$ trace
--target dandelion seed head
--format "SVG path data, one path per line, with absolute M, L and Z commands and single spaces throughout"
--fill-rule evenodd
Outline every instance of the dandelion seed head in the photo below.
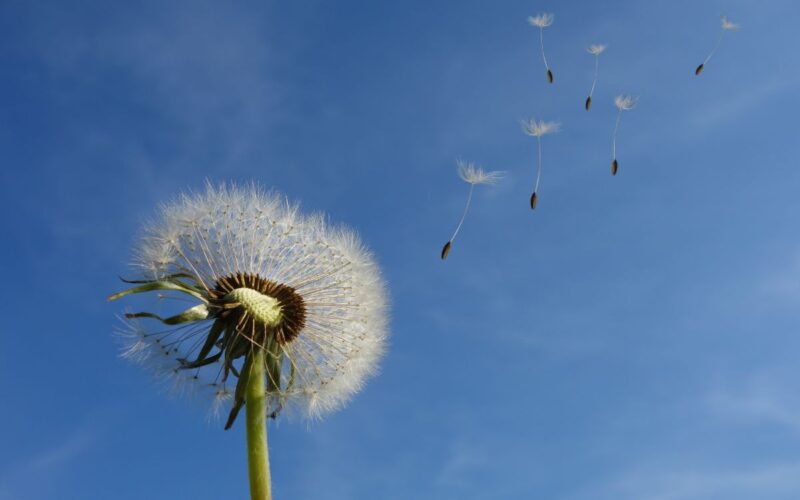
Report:
M 187 311 L 166 318 L 148 313 L 129 315 L 118 335 L 123 341 L 122 356 L 145 365 L 181 395 L 201 394 L 210 400 L 213 413 L 230 404 L 245 358 L 255 347 L 264 348 L 268 367 L 265 383 L 270 411 L 283 411 L 314 419 L 343 406 L 377 370 L 388 337 L 387 293 L 375 259 L 352 230 L 330 224 L 323 215 L 306 215 L 277 193 L 267 192 L 254 185 L 215 187 L 209 184 L 203 192 L 185 194 L 160 209 L 158 217 L 146 227 L 135 252 L 134 266 L 142 287 L 155 287 L 161 295 L 195 302 Z
M 544 28 L 549 26 L 553 24 L 554 19 L 554 15 L 550 13 L 542 13 L 535 16 L 529 16 L 528 19 L 529 24 L 543 29 Z
M 473 185 L 484 184 L 496 184 L 504 176 L 504 172 L 500 171 L 485 171 L 480 167 L 471 162 L 466 162 L 461 160 L 457 160 L 458 174 L 463 181 Z
M 630 95 L 618 95 L 614 101 L 615 105 L 619 110 L 626 111 L 632 110 L 636 105 L 638 101 L 638 98 Z
M 549 121 L 543 121 L 545 120 L 538 121 L 534 119 L 520 121 L 524 133 L 531 136 L 538 137 L 557 132 L 560 130 L 561 125 L 559 122 Z
M 740 28 L 740 24 L 731 22 L 726 16 L 721 16 L 721 26 L 723 30 L 732 31 L 738 31 Z
M 601 44 L 594 44 L 589 46 L 586 50 L 591 54 L 595 55 L 595 56 L 599 55 L 603 52 L 604 52 L 607 47 L 607 45 Z

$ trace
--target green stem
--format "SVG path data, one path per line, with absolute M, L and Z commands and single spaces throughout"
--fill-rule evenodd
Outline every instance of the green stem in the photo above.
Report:
M 246 415 L 249 477 L 251 496 L 251 500 L 271 500 L 271 483 L 267 442 L 265 381 L 265 365 L 264 352 L 262 348 L 256 347 L 251 354 L 254 358 L 251 364 L 245 399 Z

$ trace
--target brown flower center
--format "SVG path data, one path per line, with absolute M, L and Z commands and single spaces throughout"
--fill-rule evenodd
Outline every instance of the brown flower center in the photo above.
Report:
M 292 287 L 265 279 L 255 274 L 237 273 L 217 279 L 215 288 L 211 292 L 212 304 L 218 306 L 221 310 L 218 316 L 235 324 L 239 333 L 258 345 L 265 346 L 272 337 L 280 344 L 287 344 L 296 338 L 305 326 L 306 314 L 306 308 L 304 300 Z M 231 308 L 229 299 L 225 300 L 233 290 L 244 289 L 253 290 L 265 296 L 275 299 L 280 310 L 280 322 L 276 325 L 266 325 L 244 307 L 240 306 Z

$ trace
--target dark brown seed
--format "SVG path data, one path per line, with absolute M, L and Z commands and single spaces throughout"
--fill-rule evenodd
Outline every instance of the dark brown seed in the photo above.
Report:
M 553 75 L 552 71 L 548 69 L 547 74 L 547 76 L 549 83 L 553 83 Z
M 442 249 L 441 254 L 441 258 L 442 260 L 446 259 L 450 251 L 451 247 L 451 241 L 448 241 L 444 246 Z
M 696 68 L 695 75 L 699 75 L 703 70 L 704 68 L 704 64 L 701 64 Z
M 585 108 L 588 112 L 591 106 L 592 102 L 591 96 L 588 96 L 585 103 Z
M 531 209 L 535 209 L 537 204 L 538 199 L 537 194 L 536 192 L 533 192 L 530 199 L 530 205 Z
M 617 173 L 618 167 L 618 163 L 616 159 L 615 158 L 612 162 L 611 169 L 612 176 L 615 176 Z

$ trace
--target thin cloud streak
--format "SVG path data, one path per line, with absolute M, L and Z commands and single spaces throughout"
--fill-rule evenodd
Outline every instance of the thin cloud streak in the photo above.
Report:
M 16 500 L 32 498 L 40 498 L 40 492 L 46 491 L 58 482 L 59 474 L 67 470 L 74 461 L 89 451 L 98 442 L 98 436 L 94 431 L 82 427 L 74 430 L 54 445 L 22 459 L 12 466 L 0 472 L 0 482 L 3 486 L 0 490 L 0 500 Z

